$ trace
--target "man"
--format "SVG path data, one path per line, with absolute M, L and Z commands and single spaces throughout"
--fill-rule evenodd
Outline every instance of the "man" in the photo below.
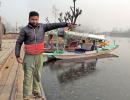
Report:
M 1 21 L 1 16 L 0 19 L 0 52 L 2 49 L 2 35 L 6 33 L 6 30 L 4 25 Z
M 18 62 L 19 63 L 23 64 L 24 74 L 23 91 L 23 96 L 24 100 L 28 100 L 29 96 L 29 92 L 32 81 L 33 78 L 33 89 L 32 94 L 36 97 L 40 98 L 42 97 L 40 93 L 40 82 L 41 78 L 39 69 L 42 68 L 43 64 L 43 57 L 42 53 L 44 52 L 44 40 L 45 32 L 58 28 L 71 26 L 71 24 L 63 23 L 57 23 L 45 24 L 39 23 L 39 16 L 38 12 L 34 11 L 31 11 L 29 14 L 29 21 L 28 25 L 21 29 L 19 36 L 16 42 L 15 50 L 15 54 Z M 25 53 L 23 61 L 22 60 L 20 57 L 20 53 L 21 47 L 24 42 L 24 45 Z
M 64 28 L 59 28 L 58 31 L 58 37 L 59 45 L 59 49 L 63 50 L 65 47 L 66 41 L 66 37 L 65 39 L 66 34 Z
M 64 28 L 59 28 L 58 31 L 58 36 L 60 37 L 64 37 L 65 33 Z

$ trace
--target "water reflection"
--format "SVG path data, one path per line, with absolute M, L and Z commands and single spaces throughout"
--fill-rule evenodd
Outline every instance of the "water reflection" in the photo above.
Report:
M 114 57 L 118 57 L 118 56 L 111 54 L 107 54 L 99 56 L 97 58 L 88 60 L 89 59 L 78 59 L 66 60 L 62 60 L 50 62 L 48 63 L 49 65 L 49 67 L 51 71 L 56 73 L 57 80 L 58 80 L 60 84 L 64 83 L 68 83 L 81 78 L 93 73 L 94 72 L 96 71 L 96 66 L 98 59 L 107 58 Z
M 96 67 L 97 59 L 94 59 L 92 60 L 87 61 L 79 63 L 74 64 L 76 63 L 72 63 L 69 65 L 68 63 L 68 66 L 72 66 L 71 67 L 67 67 L 66 65 L 67 69 L 64 69 L 63 66 L 67 64 L 65 63 L 59 63 L 58 65 L 60 69 L 60 71 L 58 71 L 57 76 L 58 79 L 60 83 L 64 83 L 73 81 L 80 78 L 84 76 L 86 76 L 91 73 L 95 71 Z

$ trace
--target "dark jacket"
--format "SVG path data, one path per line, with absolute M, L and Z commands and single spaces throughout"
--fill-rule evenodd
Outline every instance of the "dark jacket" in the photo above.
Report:
M 18 38 L 16 42 L 15 50 L 15 54 L 17 58 L 20 57 L 20 53 L 21 47 L 23 43 L 25 44 L 29 44 L 40 43 L 44 41 L 44 38 L 45 32 L 55 29 L 63 27 L 67 27 L 69 25 L 66 23 L 55 23 L 45 24 L 39 23 L 39 25 L 35 28 L 34 28 L 29 24 L 23 28 L 21 30 Z M 35 36 L 36 34 L 36 38 Z

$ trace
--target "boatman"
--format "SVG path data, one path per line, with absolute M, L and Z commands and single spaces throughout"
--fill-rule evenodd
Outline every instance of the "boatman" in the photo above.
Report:
M 72 24 L 64 23 L 53 23 L 47 24 L 39 23 L 39 16 L 38 12 L 34 11 L 31 11 L 29 14 L 29 21 L 28 25 L 21 29 L 19 36 L 16 42 L 15 51 L 15 53 L 18 63 L 21 63 L 23 65 L 24 73 L 23 90 L 23 99 L 25 100 L 29 100 L 29 91 L 32 85 L 33 88 L 32 91 L 33 96 L 38 98 L 42 98 L 42 95 L 40 91 L 40 80 L 41 82 L 40 68 L 42 68 L 43 64 L 43 57 L 42 53 L 44 52 L 44 40 L 45 32 L 55 29 L 65 27 L 72 27 Z M 25 53 L 23 61 L 21 57 L 20 58 L 20 53 L 21 47 L 24 42 L 24 45 Z

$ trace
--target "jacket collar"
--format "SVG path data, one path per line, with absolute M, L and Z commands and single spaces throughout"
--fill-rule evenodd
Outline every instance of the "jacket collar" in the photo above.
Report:
M 36 27 L 32 26 L 29 22 L 28 24 L 29 29 L 30 28 L 34 28 L 34 29 L 40 26 L 39 22 L 38 24 Z

